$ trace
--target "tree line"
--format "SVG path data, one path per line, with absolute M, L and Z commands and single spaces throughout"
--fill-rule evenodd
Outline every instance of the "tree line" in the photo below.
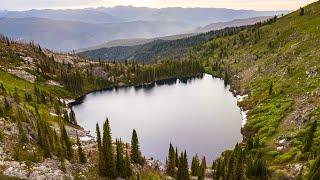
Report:
M 112 139 L 110 125 L 108 118 L 103 124 L 102 131 L 101 133 L 98 122 L 96 125 L 96 129 L 98 152 L 98 174 L 103 177 L 113 178 L 120 177 L 126 179 L 134 176 L 132 168 L 132 164 L 137 165 L 141 167 L 145 164 L 145 160 L 141 153 L 140 148 L 139 142 L 136 130 L 133 130 L 132 134 L 131 143 L 131 149 L 128 144 L 123 143 L 121 139 L 116 139 L 115 148 Z

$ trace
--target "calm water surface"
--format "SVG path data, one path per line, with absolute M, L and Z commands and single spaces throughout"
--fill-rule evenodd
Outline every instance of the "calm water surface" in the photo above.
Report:
M 213 77 L 209 75 L 205 75 L 201 78 L 195 78 L 183 83 L 178 80 L 176 83 L 169 85 L 156 85 L 152 88 L 142 88 L 138 89 L 133 87 L 89 93 L 81 104 L 73 107 L 79 124 L 86 129 L 91 131 L 92 135 L 95 135 L 95 126 L 98 121 L 101 127 L 107 116 L 110 122 L 113 138 L 120 137 L 127 142 L 130 142 L 132 129 L 136 128 L 138 135 L 143 155 L 156 158 L 164 161 L 167 155 L 170 142 L 181 150 L 187 149 L 189 159 L 196 153 L 201 156 L 206 156 L 208 163 L 213 159 L 219 156 L 221 152 L 229 148 L 233 148 L 236 143 L 242 141 L 242 136 L 240 132 L 241 124 L 241 117 L 240 110 L 237 106 L 236 99 L 224 84 L 222 80 Z

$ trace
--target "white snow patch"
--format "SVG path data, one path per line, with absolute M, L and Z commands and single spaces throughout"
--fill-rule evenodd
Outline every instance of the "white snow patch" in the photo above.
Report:
M 279 144 L 283 144 L 284 143 L 286 139 L 281 139 L 283 140 L 279 140 Z
M 74 102 L 76 100 L 70 99 L 65 99 L 63 100 L 65 104 L 68 104 Z
M 57 114 L 50 112 L 49 114 L 53 116 L 59 116 Z
M 238 102 L 242 102 L 244 99 L 248 97 L 248 94 L 242 96 L 241 95 L 237 95 L 236 97 Z
M 64 87 L 59 83 L 57 82 L 52 80 L 48 80 L 47 84 L 53 86 Z
M 86 136 L 78 138 L 81 139 L 79 140 L 85 142 L 89 141 L 94 140 L 94 138 L 90 136 Z
M 285 148 L 282 146 L 280 146 L 276 148 L 278 152 L 279 151 L 281 151 Z
M 242 120 L 242 127 L 244 127 L 244 126 L 247 122 L 247 114 L 249 111 L 250 110 L 245 111 L 241 110 Z

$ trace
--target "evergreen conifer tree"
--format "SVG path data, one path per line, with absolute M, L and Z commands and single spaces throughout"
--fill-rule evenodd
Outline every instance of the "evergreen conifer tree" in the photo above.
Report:
M 132 134 L 131 145 L 131 159 L 133 163 L 142 165 L 143 161 L 140 150 L 139 142 L 137 134 L 135 129 L 134 129 Z
M 82 164 L 86 163 L 86 157 L 84 151 L 83 151 L 81 143 L 77 132 L 76 133 L 77 139 L 78 153 L 79 162 Z
M 70 120 L 68 121 L 71 123 L 75 125 L 77 125 L 77 122 L 75 114 L 72 108 L 71 109 L 69 115 Z
M 194 176 L 198 176 L 199 172 L 199 159 L 197 154 L 192 158 L 191 169 L 191 175 Z
M 65 162 L 65 157 L 64 157 L 65 155 L 63 145 L 59 143 L 57 147 L 58 147 L 58 155 L 60 163 L 60 169 L 64 172 L 66 171 Z M 60 139 L 60 142 L 63 140 Z
M 166 172 L 169 176 L 174 177 L 175 175 L 175 166 L 176 168 L 175 161 L 175 151 L 171 143 L 170 144 L 168 156 L 168 160 L 166 165 L 167 167 Z
M 303 152 L 307 152 L 311 149 L 314 136 L 315 130 L 316 132 L 317 125 L 317 121 L 315 120 L 312 122 L 311 122 L 309 126 L 310 126 L 308 130 L 307 131 L 305 139 L 305 144 L 303 148 Z
M 272 95 L 273 93 L 273 82 L 271 82 L 269 88 L 269 95 Z
M 175 164 L 178 169 L 179 163 L 179 156 L 177 147 L 176 146 L 175 155 Z
M 72 145 L 68 135 L 65 128 L 64 124 L 61 121 L 60 123 L 60 129 L 61 137 L 61 141 L 64 146 L 63 148 L 65 151 L 66 157 L 69 161 L 72 158 L 73 154 Z
M 104 174 L 105 176 L 110 178 L 114 178 L 115 176 L 115 162 L 113 150 L 112 143 L 111 131 L 108 118 L 107 117 L 105 124 L 104 122 L 103 130 L 102 151 L 104 155 L 104 169 L 105 167 Z
M 103 172 L 104 170 L 104 161 L 102 149 L 102 143 L 100 129 L 98 123 L 96 125 L 97 144 L 98 146 L 98 158 L 99 156 L 98 163 L 98 170 L 100 176 L 101 174 L 101 176 L 105 173 Z
M 190 178 L 189 174 L 188 163 L 186 151 L 183 154 L 182 152 L 179 160 L 179 165 L 177 175 L 177 180 L 189 180 Z
M 298 15 L 303 16 L 305 14 L 304 9 L 305 8 L 300 7 L 300 14 Z
M 118 177 L 120 177 L 125 178 L 126 176 L 125 168 L 125 164 L 123 154 L 123 150 L 121 138 L 120 140 L 116 140 L 116 169 Z
M 19 135 L 20 143 L 21 143 L 23 144 L 28 142 L 28 138 L 25 132 L 24 131 L 21 120 L 19 119 L 21 118 L 17 118 L 18 127 L 19 131 Z
M 308 180 L 315 180 L 320 179 L 320 156 L 318 156 L 315 161 L 311 167 L 309 172 L 308 175 Z
M 201 180 L 205 178 L 206 165 L 206 161 L 205 157 L 203 157 L 200 166 L 199 164 L 198 176 L 198 180 Z
M 130 158 L 128 152 L 128 146 L 126 143 L 126 155 L 124 161 L 125 174 L 124 178 L 128 178 L 132 176 L 132 168 Z

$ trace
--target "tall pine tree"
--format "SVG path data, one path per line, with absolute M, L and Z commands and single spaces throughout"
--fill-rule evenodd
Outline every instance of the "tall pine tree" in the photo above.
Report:
M 96 125 L 97 144 L 98 146 L 98 158 L 99 156 L 98 163 L 98 169 L 99 175 L 103 176 L 104 174 L 104 160 L 103 153 L 101 136 L 100 129 L 98 123 Z
M 132 134 L 131 145 L 131 159 L 133 163 L 142 165 L 143 163 L 143 158 L 142 158 L 140 149 L 138 137 L 135 129 L 134 129 Z
M 181 153 L 181 156 L 179 160 L 179 165 L 177 175 L 177 180 L 189 180 L 190 178 L 189 174 L 188 163 L 186 151 L 183 153 Z
M 116 174 L 115 173 L 115 166 L 114 155 L 113 151 L 112 142 L 111 131 L 108 118 L 107 117 L 105 124 L 104 122 L 103 130 L 102 151 L 104 155 L 104 175 L 107 177 L 114 178 Z
M 83 151 L 81 143 L 77 132 L 76 130 L 77 142 L 78 150 L 78 154 L 79 162 L 82 164 L 86 163 L 86 157 L 84 151 Z
M 124 178 L 126 177 L 125 168 L 125 164 L 123 154 L 123 147 L 122 147 L 123 145 L 121 139 L 120 140 L 116 140 L 116 166 L 117 176 L 120 177 Z
M 175 161 L 175 151 L 171 143 L 170 144 L 168 156 L 168 160 L 166 166 L 166 172 L 169 176 L 174 177 L 175 175 L 175 166 L 176 168 Z
M 124 160 L 124 164 L 125 174 L 124 178 L 126 178 L 126 179 L 132 176 L 132 168 L 130 158 L 128 152 L 128 146 L 126 143 L 126 155 Z

